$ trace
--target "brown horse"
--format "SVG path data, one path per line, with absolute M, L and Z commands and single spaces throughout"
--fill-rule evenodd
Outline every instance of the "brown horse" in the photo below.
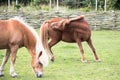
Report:
M 43 65 L 48 63 L 48 62 L 47 58 L 48 60 L 47 54 L 46 54 L 39 38 L 39 37 L 35 31 L 35 30 L 28 26 L 25 22 L 18 18 L 11 18 L 13 19 L 5 20 L 0 20 L 0 49 L 6 49 L 6 53 L 3 59 L 2 63 L 0 67 L 0 76 L 4 76 L 4 71 L 3 73 L 4 67 L 5 65 L 8 60 L 8 59 L 11 54 L 10 74 L 13 77 L 17 77 L 17 75 L 14 69 L 14 65 L 15 63 L 17 50 L 22 47 L 26 47 L 31 55 L 32 58 L 31 65 L 37 77 L 42 77 L 43 71 Z
M 81 61 L 84 62 L 86 62 L 87 61 L 84 56 L 84 51 L 82 45 L 82 43 L 80 42 L 86 41 L 92 50 L 94 54 L 95 60 L 98 61 L 99 61 L 99 59 L 97 55 L 94 47 L 93 46 L 91 38 L 91 31 L 88 23 L 87 22 L 86 20 L 85 22 L 84 15 L 81 15 L 81 16 L 74 18 L 70 19 L 54 18 L 50 20 L 46 21 L 41 25 L 40 32 L 40 36 L 42 40 L 42 42 L 44 46 L 44 48 L 46 48 L 47 53 L 49 53 L 50 58 L 53 62 L 54 61 L 54 57 L 52 51 L 51 52 L 51 47 L 55 45 L 57 43 L 62 40 L 63 41 L 71 43 L 76 42 L 78 45 L 79 46 L 82 57 Z M 48 38 L 52 39 L 51 40 L 48 44 Z

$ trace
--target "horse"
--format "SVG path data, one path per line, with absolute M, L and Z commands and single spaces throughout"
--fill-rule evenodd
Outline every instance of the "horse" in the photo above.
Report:
M 6 52 L 3 59 L 2 63 L 0 67 L 0 76 L 4 76 L 4 69 L 5 65 L 7 62 L 10 55 L 11 55 L 10 71 L 10 75 L 14 78 L 17 77 L 17 74 L 14 69 L 14 65 L 16 60 L 16 55 L 19 48 L 24 47 L 27 49 L 31 56 L 32 57 L 31 64 L 33 70 L 36 75 L 37 78 L 42 77 L 43 73 L 43 67 L 47 65 L 48 63 L 48 58 L 47 54 L 46 54 L 42 44 L 38 35 L 35 30 L 28 25 L 25 21 L 22 21 L 24 20 L 19 18 L 21 17 L 14 17 L 16 18 L 12 18 L 7 20 L 0 20 L 0 49 L 6 49 Z
M 86 41 L 92 50 L 93 51 L 95 60 L 98 62 L 100 61 L 97 55 L 94 47 L 92 43 L 91 36 L 91 31 L 90 27 L 88 23 L 84 18 L 84 15 L 81 15 L 81 16 L 74 18 L 71 19 L 67 18 L 68 19 L 58 18 L 60 17 L 49 19 L 51 20 L 44 21 L 40 28 L 40 36 L 42 40 L 41 40 L 43 45 L 46 50 L 47 54 L 48 53 L 51 60 L 52 61 L 54 61 L 54 56 L 51 50 L 51 47 L 58 43 L 60 41 L 62 41 L 70 43 L 77 43 L 79 47 L 81 54 L 82 58 L 81 59 L 82 62 L 87 62 L 87 61 L 84 56 L 84 51 L 82 46 L 82 42 L 85 41 Z M 50 40 L 50 41 L 47 40 L 51 39 Z

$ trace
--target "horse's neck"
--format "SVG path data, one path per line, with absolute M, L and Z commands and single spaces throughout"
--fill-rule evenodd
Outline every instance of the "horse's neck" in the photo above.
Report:
M 36 59 L 36 52 L 35 54 L 36 48 L 36 39 L 34 35 L 32 34 L 33 33 L 28 30 L 23 28 L 24 29 L 23 33 L 24 37 L 23 40 L 24 38 L 23 42 L 24 40 L 24 46 L 26 47 L 32 58 L 32 59 Z
M 24 31 L 24 45 L 28 48 L 35 48 L 36 44 L 36 39 L 32 32 L 27 29 Z
M 23 37 L 22 36 L 24 46 L 31 52 L 35 51 L 36 47 L 37 38 L 36 37 L 35 31 L 29 27 L 26 23 L 23 22 L 18 20 L 19 21 L 15 23 L 18 23 L 18 26 L 22 33 Z

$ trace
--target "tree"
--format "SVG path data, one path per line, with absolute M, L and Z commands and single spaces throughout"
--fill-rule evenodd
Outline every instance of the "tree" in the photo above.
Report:
M 43 4 L 48 4 L 49 2 L 49 0 L 34 0 L 34 2 L 36 5 Z
M 106 13 L 106 0 L 105 0 L 104 5 L 104 10 Z
M 42 4 L 48 5 L 50 2 L 51 1 L 51 6 L 54 5 L 56 6 L 58 1 L 59 5 L 69 6 L 67 7 L 72 8 L 88 8 L 90 11 L 90 9 L 94 9 L 96 7 L 97 10 L 105 10 L 106 12 L 106 8 L 108 10 L 115 9 L 120 10 L 120 0 L 6 0 L 0 0 L 0 7 L 2 5 L 10 5 L 11 3 L 11 6 L 13 2 L 17 4 L 21 4 L 25 6 L 27 6 L 31 3 L 35 4 L 36 6 Z M 97 1 L 97 5 L 96 2 L 96 1 Z M 8 3 L 9 1 L 9 4 Z

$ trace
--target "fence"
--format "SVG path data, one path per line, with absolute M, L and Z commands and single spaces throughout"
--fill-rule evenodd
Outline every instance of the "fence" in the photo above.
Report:
M 72 12 L 68 13 L 56 12 L 52 12 L 38 11 L 39 12 L 32 14 L 34 13 L 26 13 L 22 12 L 18 11 L 20 12 L 0 12 L 0 19 L 6 19 L 13 18 L 15 16 L 19 16 L 23 18 L 28 24 L 35 28 L 39 28 L 42 22 L 51 18 L 56 17 L 61 17 L 66 18 L 68 16 L 71 18 L 76 17 L 81 15 L 85 15 L 85 18 L 88 22 L 93 30 L 109 29 L 110 30 L 120 30 L 120 13 L 119 11 L 115 11 L 101 12 Z

